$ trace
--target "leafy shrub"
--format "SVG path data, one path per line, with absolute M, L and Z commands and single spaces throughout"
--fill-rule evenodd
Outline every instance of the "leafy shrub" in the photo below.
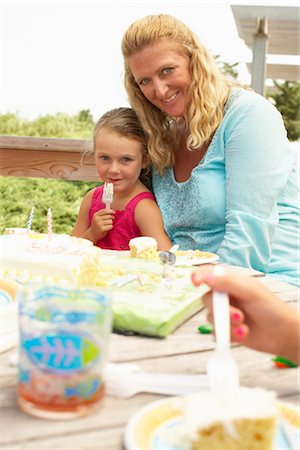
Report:
M 47 232 L 47 212 L 48 208 L 52 208 L 53 222 L 53 232 L 70 234 L 76 220 L 82 199 L 86 192 L 100 183 L 62 180 L 13 177 L 0 177 L 0 208 L 2 213 L 0 217 L 0 233 L 2 233 L 6 227 L 26 227 L 32 206 L 35 206 L 32 229 L 41 232 Z
M 0 114 L 0 134 L 5 135 L 44 137 L 66 138 L 79 139 L 87 139 L 91 137 L 94 124 L 92 116 L 89 110 L 82 110 L 77 114 L 72 116 L 64 113 L 58 113 L 54 115 L 49 115 L 41 116 L 33 120 L 29 120 L 22 118 L 17 114 L 10 113 Z
M 0 222 L 0 234 L 7 227 L 26 227 L 32 206 L 35 207 L 32 229 L 41 232 L 47 232 L 47 210 L 51 207 L 53 218 L 53 233 L 70 233 L 75 223 L 80 205 L 83 197 L 87 191 L 100 183 L 62 180 L 13 177 L 0 177 L 0 207 L 1 211 Z M 46 137 L 59 138 L 87 139 L 91 137 L 94 122 L 90 110 L 81 110 L 78 114 L 71 116 L 64 113 L 59 113 L 52 115 L 41 116 L 33 120 L 29 120 L 22 118 L 17 114 L 10 113 L 0 114 L 0 134 L 5 135 Z

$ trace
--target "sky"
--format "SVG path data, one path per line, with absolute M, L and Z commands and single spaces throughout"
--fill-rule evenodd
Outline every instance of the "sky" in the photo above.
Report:
M 196 33 L 204 45 L 210 49 L 214 55 L 219 54 L 221 60 L 230 63 L 239 62 L 239 80 L 250 84 L 250 76 L 247 71 L 245 63 L 251 62 L 252 54 L 238 35 L 230 4 L 249 5 L 251 1 L 180 1 L 172 0 L 106 1 L 97 0 L 93 1 L 55 0 L 50 1 L 0 0 L 0 115 L 7 112 L 18 113 L 22 118 L 33 119 L 41 115 L 61 113 L 75 114 L 84 109 L 89 109 L 95 121 L 107 110 L 120 106 L 129 106 L 123 82 L 123 62 L 120 48 L 122 37 L 129 25 L 134 21 L 149 14 L 168 13 L 180 19 Z M 278 6 L 296 6 L 297 2 L 288 0 L 276 1 L 255 1 L 251 3 Z

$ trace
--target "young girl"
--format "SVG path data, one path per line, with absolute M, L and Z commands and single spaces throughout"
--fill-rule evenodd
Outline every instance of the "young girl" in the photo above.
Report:
M 159 250 L 169 250 L 172 244 L 164 229 L 161 213 L 153 195 L 140 179 L 141 169 L 147 169 L 149 162 L 147 150 L 146 138 L 134 111 L 130 108 L 121 107 L 110 111 L 104 114 L 95 126 L 93 134 L 93 149 L 97 171 L 101 181 L 113 184 L 114 193 L 111 207 L 106 208 L 102 200 L 103 186 L 95 188 L 88 192 L 83 199 L 76 224 L 72 232 L 73 236 L 82 237 L 90 240 L 100 248 L 118 250 L 129 250 L 129 239 L 139 236 L 150 236 L 157 240 Z

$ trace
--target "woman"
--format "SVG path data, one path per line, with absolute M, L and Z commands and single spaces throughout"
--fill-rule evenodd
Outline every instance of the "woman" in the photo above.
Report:
M 289 145 L 281 116 L 275 107 L 263 97 L 234 83 L 219 71 L 213 58 L 190 29 L 174 17 L 164 14 L 142 18 L 131 25 L 123 36 L 122 49 L 125 65 L 125 84 L 129 100 L 149 138 L 148 150 L 153 164 L 153 190 L 162 213 L 166 231 L 174 244 L 178 244 L 181 249 L 199 249 L 217 253 L 222 261 L 234 265 L 250 267 L 277 277 L 294 284 L 299 284 L 297 246 L 297 233 L 299 225 L 299 213 L 294 155 Z

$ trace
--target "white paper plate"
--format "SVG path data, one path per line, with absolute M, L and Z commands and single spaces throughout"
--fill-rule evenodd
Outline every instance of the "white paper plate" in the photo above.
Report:
M 195 266 L 205 264 L 213 263 L 218 261 L 219 259 L 218 255 L 211 253 L 207 253 L 207 256 L 199 257 L 191 257 L 177 256 L 176 259 L 176 265 L 181 266 Z
M 207 263 L 212 263 L 218 261 L 219 259 L 218 255 L 214 253 L 206 252 L 201 252 L 195 251 L 197 255 L 193 256 L 191 251 L 185 251 L 186 255 L 180 255 L 176 254 L 176 264 L 182 266 L 188 266 L 199 265 Z M 123 251 L 107 250 L 103 250 L 103 255 L 112 256 L 118 258 L 126 258 L 130 257 L 130 251 L 128 250 Z M 149 261 L 143 259 L 135 258 L 129 258 L 135 261 L 145 261 L 149 263 Z M 156 262 L 160 262 L 159 257 Z M 201 253 L 201 256 L 198 254 Z
M 181 397 L 170 397 L 165 399 L 156 401 L 149 404 L 140 410 L 132 417 L 128 423 L 125 431 L 124 440 L 126 450 L 181 450 L 180 447 L 175 446 L 166 440 L 166 431 L 175 430 L 180 424 L 182 420 Z M 288 425 L 289 432 L 296 443 L 300 436 L 299 421 L 299 412 L 295 406 L 287 403 L 278 402 L 280 412 Z M 283 431 L 279 425 L 274 443 L 273 450 L 292 450 L 292 449 Z

